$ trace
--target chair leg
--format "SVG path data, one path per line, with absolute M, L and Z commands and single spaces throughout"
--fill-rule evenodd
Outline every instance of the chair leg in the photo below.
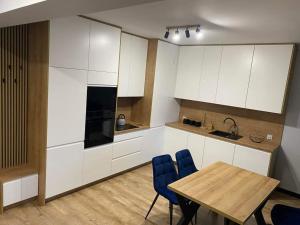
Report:
M 159 196 L 159 194 L 157 194 L 153 202 L 152 203 L 150 208 L 145 218 L 145 220 L 146 220 L 151 211 L 157 200 Z
M 195 224 L 197 225 L 197 215 L 198 211 L 197 209 L 195 216 Z
M 170 201 L 169 203 L 169 209 L 170 221 L 170 225 L 172 225 L 173 217 L 173 205 Z

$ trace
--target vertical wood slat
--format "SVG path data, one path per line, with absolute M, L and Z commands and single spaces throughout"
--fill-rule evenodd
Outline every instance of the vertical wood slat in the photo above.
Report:
M 0 80 L 0 128 L 0 170 L 19 166 L 27 163 L 28 158 L 27 145 L 27 110 L 28 60 L 28 25 L 20 25 L 22 26 L 17 26 L 0 29 Z

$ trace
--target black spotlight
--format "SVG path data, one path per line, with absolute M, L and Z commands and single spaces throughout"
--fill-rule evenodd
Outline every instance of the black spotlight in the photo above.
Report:
M 169 33 L 169 29 L 168 29 L 165 34 L 164 37 L 166 39 L 168 39 Z
M 190 37 L 190 33 L 188 28 L 186 28 L 185 32 L 186 38 L 189 38 Z

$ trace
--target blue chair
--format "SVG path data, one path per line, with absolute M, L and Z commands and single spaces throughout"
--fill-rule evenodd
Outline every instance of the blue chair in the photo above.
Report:
M 187 176 L 198 171 L 194 163 L 193 159 L 189 150 L 187 149 L 183 149 L 185 150 L 178 151 L 175 156 L 176 156 L 176 162 L 177 162 L 179 178 L 182 178 Z
M 194 163 L 193 159 L 189 150 L 187 149 L 183 149 L 185 150 L 178 151 L 175 156 L 177 164 L 179 177 L 180 179 L 198 171 Z M 195 224 L 197 224 L 197 214 L 196 212 L 195 219 Z
M 279 204 L 278 204 L 274 206 L 271 212 L 271 218 L 274 225 L 296 225 L 300 224 L 300 208 L 296 208 Z
M 178 175 L 176 171 L 174 163 L 170 155 L 161 155 L 163 156 L 158 156 L 153 158 L 152 160 L 153 174 L 153 180 L 154 188 L 157 193 L 157 194 L 145 218 L 146 220 L 157 200 L 159 196 L 160 195 L 167 199 L 169 203 L 170 225 L 172 225 L 173 211 L 173 205 L 178 205 L 178 201 L 176 196 L 175 193 L 168 189 L 168 185 L 178 180 Z

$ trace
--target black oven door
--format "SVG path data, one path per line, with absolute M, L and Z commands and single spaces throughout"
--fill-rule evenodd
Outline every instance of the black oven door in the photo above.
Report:
M 105 144 L 113 142 L 114 136 L 115 119 L 116 101 L 116 87 L 88 87 L 87 104 L 86 118 L 85 135 L 85 148 L 88 148 Z

